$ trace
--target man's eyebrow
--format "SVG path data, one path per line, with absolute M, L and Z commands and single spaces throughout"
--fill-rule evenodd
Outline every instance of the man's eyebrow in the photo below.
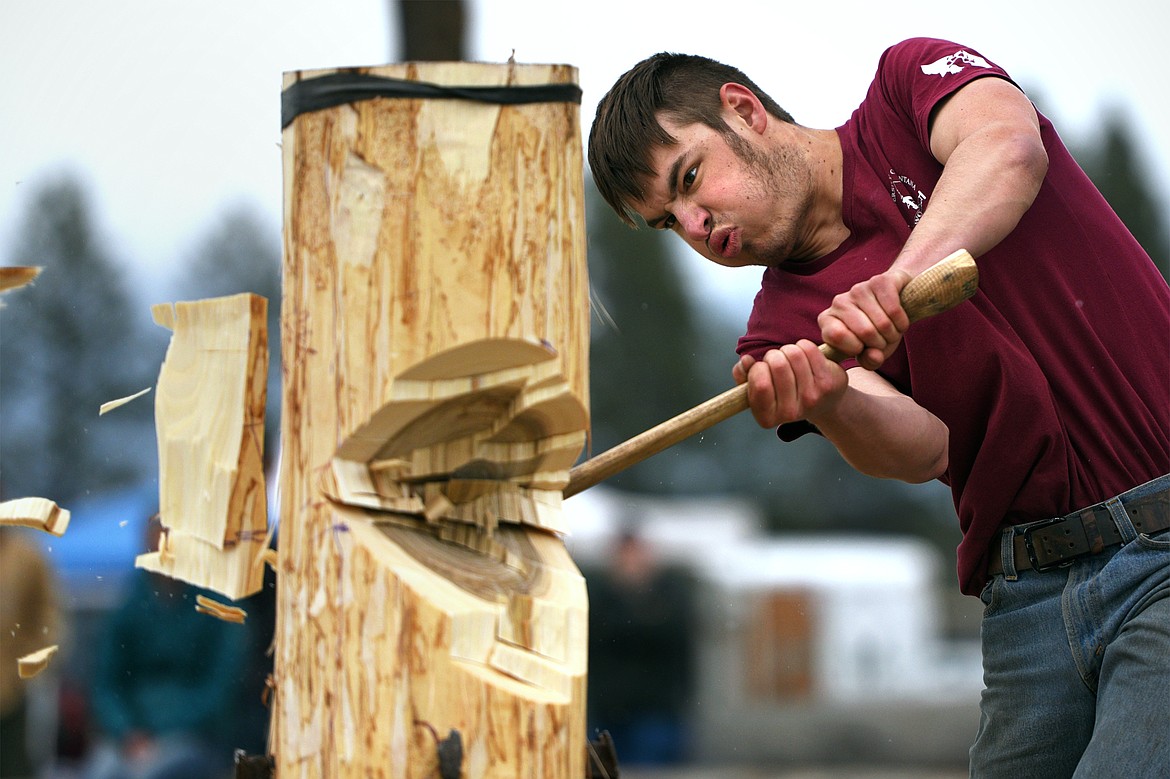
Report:
M 677 181 L 679 172 L 683 163 L 684 154 L 680 154 L 675 159 L 668 172 L 667 184 L 669 199 L 673 200 L 677 193 Z M 646 222 L 647 226 L 656 229 L 668 216 L 664 214 L 663 216 L 655 218 Z

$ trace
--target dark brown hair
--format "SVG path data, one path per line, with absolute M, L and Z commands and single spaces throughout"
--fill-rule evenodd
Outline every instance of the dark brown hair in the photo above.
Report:
M 676 144 L 676 139 L 662 128 L 658 120 L 659 113 L 682 125 L 703 124 L 726 136 L 733 133 L 722 117 L 720 90 L 725 83 L 737 83 L 748 88 L 755 94 L 769 114 L 784 122 L 794 123 L 792 117 L 738 69 L 704 57 L 663 52 L 647 58 L 625 73 L 599 102 L 588 142 L 588 159 L 594 181 L 604 199 L 628 225 L 636 226 L 632 203 L 643 198 L 643 182 L 654 173 L 649 162 L 651 148 Z

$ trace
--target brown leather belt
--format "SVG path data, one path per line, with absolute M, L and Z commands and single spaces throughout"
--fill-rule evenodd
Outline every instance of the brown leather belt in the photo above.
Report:
M 1013 549 L 1015 569 L 1045 571 L 1067 566 L 1077 559 L 1097 554 L 1122 542 L 1122 537 L 1105 502 L 1103 502 L 1063 517 L 1018 525 L 1003 532 L 1014 532 Z M 1129 500 L 1124 495 L 1119 499 L 1137 531 L 1147 535 L 1170 529 L 1170 493 L 1164 488 L 1160 491 Z M 992 576 L 1003 573 L 1002 546 L 997 535 L 989 554 L 988 574 Z

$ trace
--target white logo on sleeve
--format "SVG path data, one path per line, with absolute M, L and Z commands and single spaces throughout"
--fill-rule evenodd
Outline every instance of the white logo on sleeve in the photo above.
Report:
M 956 74 L 960 72 L 967 66 L 983 68 L 992 68 L 991 64 L 982 57 L 968 53 L 964 50 L 960 50 L 955 53 L 941 58 L 929 64 L 921 66 L 922 72 L 927 75 L 936 75 L 943 77 L 949 74 Z

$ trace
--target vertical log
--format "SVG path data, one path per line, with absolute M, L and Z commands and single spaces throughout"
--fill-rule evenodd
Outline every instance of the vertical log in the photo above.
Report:
M 570 102 L 499 105 L 456 99 L 376 98 L 301 113 L 284 130 L 285 235 L 282 322 L 284 365 L 278 607 L 272 749 L 280 777 L 433 777 L 438 775 L 437 743 L 457 730 L 462 743 L 461 777 L 580 777 L 584 775 L 586 603 L 584 582 L 555 532 L 568 467 L 581 449 L 588 426 L 588 320 L 579 108 Z M 416 63 L 345 72 L 451 86 L 574 84 L 577 72 L 571 66 Z M 285 92 L 329 73 L 286 73 Z

